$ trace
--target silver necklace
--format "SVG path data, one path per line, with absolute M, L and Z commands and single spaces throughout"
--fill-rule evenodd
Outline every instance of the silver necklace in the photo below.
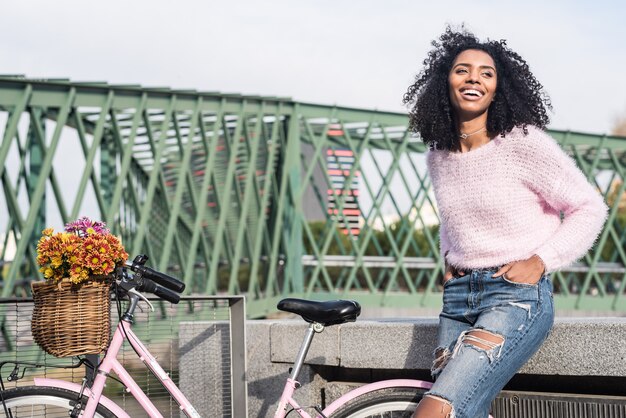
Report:
M 463 133 L 459 135 L 462 140 L 464 140 L 473 135 L 481 132 L 487 129 L 484 127 L 474 132 L 467 134 Z

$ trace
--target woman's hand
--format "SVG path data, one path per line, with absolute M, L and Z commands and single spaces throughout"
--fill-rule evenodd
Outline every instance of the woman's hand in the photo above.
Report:
M 460 276 L 464 276 L 465 272 L 461 270 L 459 270 L 445 262 L 445 270 L 443 282 L 444 284 L 449 280 L 454 277 Z
M 498 277 L 503 276 L 506 280 L 526 284 L 536 284 L 541 278 L 545 272 L 545 265 L 540 257 L 536 255 L 534 255 L 527 259 L 514 262 L 502 266 L 492 277 Z

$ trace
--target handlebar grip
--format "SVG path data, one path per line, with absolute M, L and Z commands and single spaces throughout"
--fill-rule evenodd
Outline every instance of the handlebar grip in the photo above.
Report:
M 163 299 L 168 301 L 173 304 L 178 304 L 181 296 L 173 291 L 159 285 L 155 285 L 157 288 L 154 294 L 159 297 Z
M 144 266 L 138 265 L 133 265 L 133 270 L 140 273 L 144 277 L 148 278 L 170 290 L 180 293 L 184 291 L 185 287 L 185 283 L 175 278 L 168 275 Z
M 151 280 L 144 277 L 141 286 L 137 286 L 137 290 L 152 293 L 157 296 L 174 304 L 179 303 L 180 299 L 180 295 L 176 293 L 171 290 L 157 284 Z

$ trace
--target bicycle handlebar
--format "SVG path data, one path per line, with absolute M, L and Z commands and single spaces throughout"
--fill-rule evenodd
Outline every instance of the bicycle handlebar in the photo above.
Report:
M 176 305 L 180 300 L 179 293 L 183 292 L 185 288 L 185 283 L 164 273 L 159 272 L 144 265 L 148 258 L 146 255 L 139 255 L 131 262 L 126 262 L 124 267 L 119 269 L 119 288 L 123 291 L 127 292 L 134 288 L 138 291 L 151 293 Z M 126 269 L 135 272 L 132 276 L 128 275 Z
M 180 295 L 173 291 L 157 284 L 154 281 L 144 277 L 141 285 L 137 286 L 137 290 L 152 293 L 157 296 L 174 304 L 179 303 L 180 299 Z
M 143 277 L 153 281 L 167 289 L 179 293 L 183 292 L 185 288 L 185 283 L 173 277 L 137 263 L 133 262 L 129 266 L 133 271 L 139 274 Z

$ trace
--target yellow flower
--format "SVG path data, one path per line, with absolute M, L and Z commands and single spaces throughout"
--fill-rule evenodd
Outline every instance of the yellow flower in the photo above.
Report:
M 63 262 L 62 257 L 59 255 L 57 255 L 51 258 L 51 263 L 55 268 L 61 266 Z
M 95 234 L 95 230 L 91 227 L 88 227 L 86 231 L 88 235 L 90 235 Z
M 52 228 L 47 228 L 42 231 L 42 235 L 47 236 L 52 236 L 54 229 Z

